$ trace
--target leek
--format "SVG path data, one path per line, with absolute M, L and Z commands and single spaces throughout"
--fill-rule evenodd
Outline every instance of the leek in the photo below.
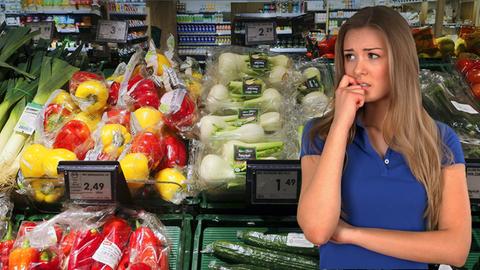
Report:
M 15 126 L 19 120 L 25 108 L 26 104 L 26 99 L 22 98 L 15 106 L 12 110 L 10 114 L 10 116 L 4 127 L 0 133 L 0 154 L 7 142 L 12 133 L 13 133 Z
M 32 102 L 42 105 L 44 105 L 53 91 L 60 88 L 69 81 L 72 76 L 79 69 L 70 65 L 66 62 L 60 59 L 48 57 L 43 57 L 41 68 L 41 72 L 38 85 L 38 90 Z M 13 133 L 8 140 L 6 145 L 2 151 L 0 157 L 0 171 L 5 172 L 14 165 L 15 167 L 14 161 L 23 147 L 26 141 L 31 136 L 18 132 L 13 132 Z M 16 170 L 13 174 L 10 170 L 8 173 L 4 173 L 0 175 L 0 186 L 10 186 L 8 183 L 15 181 Z

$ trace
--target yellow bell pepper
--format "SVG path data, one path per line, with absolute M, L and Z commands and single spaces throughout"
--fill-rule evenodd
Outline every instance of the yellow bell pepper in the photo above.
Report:
M 117 158 L 121 154 L 123 150 L 125 145 L 131 141 L 131 135 L 123 125 L 119 124 L 107 124 L 102 127 L 100 134 L 101 140 L 103 147 L 103 152 L 108 154 L 111 158 Z
M 74 118 L 75 120 L 79 120 L 85 123 L 89 128 L 90 132 L 93 132 L 96 128 L 97 124 L 99 123 L 101 119 L 101 115 L 97 113 L 93 113 L 93 114 L 86 112 L 79 112 Z
M 66 149 L 61 148 L 57 148 L 57 149 L 50 150 L 43 158 L 43 169 L 45 170 L 45 174 L 50 177 L 54 177 L 54 178 L 58 177 L 57 167 L 59 162 L 60 161 L 77 160 L 76 154 Z
M 153 108 L 149 107 L 142 107 L 138 109 L 133 113 L 136 120 L 140 127 L 144 130 L 154 129 L 154 128 L 159 126 L 162 120 L 162 113 L 159 111 Z
M 174 200 L 176 194 L 180 191 L 186 188 L 185 182 L 186 178 L 182 173 L 182 172 L 177 169 L 173 168 L 167 168 L 162 170 L 161 170 L 156 174 L 155 179 L 156 181 L 155 186 L 159 194 L 164 200 L 169 201 Z
M 35 179 L 30 184 L 33 190 L 34 196 L 35 201 L 42 203 L 55 203 L 63 196 L 64 192 L 63 187 L 57 186 L 58 182 L 57 180 L 45 179 Z
M 96 113 L 104 109 L 107 103 L 109 92 L 107 88 L 103 82 L 95 80 L 89 80 L 79 84 L 77 90 L 76 88 L 75 96 L 81 100 L 80 106 L 82 110 L 91 113 Z
M 171 67 L 171 63 L 170 62 L 163 54 L 159 53 L 157 53 L 157 62 L 158 64 L 157 75 L 162 75 L 164 71 L 163 68 L 164 65 L 168 66 L 166 67 Z
M 121 168 L 126 180 L 144 180 L 148 179 L 149 173 L 148 162 L 148 158 L 144 154 L 140 153 L 131 153 L 126 155 L 120 162 Z
M 43 166 L 41 157 L 45 157 L 50 150 L 46 148 L 40 144 L 33 144 L 26 147 L 25 151 L 22 153 L 20 161 L 20 168 L 23 176 L 28 178 L 33 177 L 42 177 L 45 173 Z
M 121 168 L 127 182 L 128 187 L 133 197 L 142 189 L 145 184 L 145 180 L 149 177 L 148 159 L 144 154 L 140 153 L 130 153 L 125 156 L 120 162 Z
M 79 110 L 78 106 L 76 105 L 71 96 L 69 93 L 63 90 L 60 90 L 52 100 L 51 103 L 55 104 L 59 104 L 62 105 L 69 110 L 73 112 L 75 112 Z

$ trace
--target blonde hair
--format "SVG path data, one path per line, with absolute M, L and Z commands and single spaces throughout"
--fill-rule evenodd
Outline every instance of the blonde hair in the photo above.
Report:
M 389 108 L 384 122 L 383 135 L 386 142 L 392 149 L 402 154 L 413 174 L 425 187 L 428 201 L 424 216 L 427 220 L 427 230 L 434 230 L 438 228 L 440 206 L 442 199 L 443 182 L 441 175 L 441 165 L 443 154 L 449 151 L 444 148 L 438 128 L 435 122 L 428 114 L 423 107 L 419 81 L 419 64 L 413 37 L 408 24 L 399 13 L 387 7 L 381 6 L 363 8 L 353 16 L 340 28 L 335 47 L 335 89 L 345 73 L 344 65 L 343 46 L 346 33 L 350 30 L 366 27 L 372 27 L 381 31 L 386 39 L 389 61 L 389 78 L 391 87 Z M 314 123 L 310 136 L 311 141 L 317 136 L 326 139 L 334 117 L 334 108 L 327 115 Z M 353 141 L 356 128 L 354 124 L 349 131 L 349 144 Z

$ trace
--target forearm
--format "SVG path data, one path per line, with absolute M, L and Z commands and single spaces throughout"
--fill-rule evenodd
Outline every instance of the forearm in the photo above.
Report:
M 316 244 L 321 244 L 327 241 L 335 230 L 340 215 L 341 197 L 341 180 L 348 134 L 348 129 L 339 127 L 332 125 L 324 146 L 318 165 L 312 178 L 305 182 L 308 184 L 302 188 L 302 193 L 299 201 L 298 214 L 298 221 L 307 238 Z
M 351 243 L 376 252 L 386 255 L 407 260 L 428 263 L 440 263 L 458 266 L 462 266 L 467 255 L 470 245 L 469 238 L 461 237 L 466 234 L 460 234 L 447 230 L 421 232 L 417 232 L 390 230 L 367 228 L 355 228 L 352 233 L 351 237 Z

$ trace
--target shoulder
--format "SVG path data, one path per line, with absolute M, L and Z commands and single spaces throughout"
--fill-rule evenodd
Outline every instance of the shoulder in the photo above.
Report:
M 308 120 L 304 126 L 302 134 L 301 147 L 300 157 L 303 157 L 305 155 L 316 155 L 320 154 L 323 150 L 324 140 L 319 136 L 315 136 L 313 140 L 311 138 L 311 132 L 316 123 L 318 123 L 318 122 L 320 118 L 314 118 L 309 120 Z
M 443 153 L 445 157 L 441 160 L 443 165 L 450 165 L 458 163 L 465 163 L 464 156 L 460 140 L 456 133 L 451 127 L 444 123 L 437 121 L 436 120 L 436 124 L 438 128 L 440 136 L 447 153 Z

